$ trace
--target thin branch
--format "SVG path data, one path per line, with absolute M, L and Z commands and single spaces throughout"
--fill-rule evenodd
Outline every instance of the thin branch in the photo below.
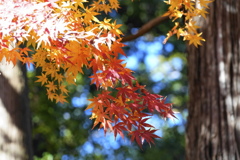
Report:
M 143 35 L 148 32 L 154 27 L 163 22 L 169 19 L 169 16 L 161 16 L 157 17 L 153 19 L 147 23 L 145 24 L 139 29 L 137 34 L 130 35 L 122 38 L 121 42 L 125 42 L 133 40 Z

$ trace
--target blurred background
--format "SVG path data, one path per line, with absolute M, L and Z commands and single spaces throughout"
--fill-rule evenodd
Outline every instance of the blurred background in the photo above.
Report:
M 154 93 L 162 95 L 167 97 L 167 102 L 173 103 L 174 112 L 180 112 L 176 114 L 177 119 L 173 120 L 164 120 L 156 114 L 148 121 L 158 129 L 157 134 L 162 139 L 156 139 L 155 144 L 150 147 L 145 142 L 142 151 L 135 142 L 131 143 L 127 136 L 123 140 L 119 135 L 115 139 L 112 133 L 104 134 L 102 130 L 92 129 L 93 121 L 89 119 L 92 110 L 84 110 L 89 103 L 87 99 L 93 97 L 97 91 L 95 85 L 90 85 L 90 79 L 88 78 L 91 74 L 91 70 L 85 69 L 85 74 L 77 77 L 77 86 L 69 86 L 70 93 L 69 94 L 68 103 L 63 104 L 51 102 L 47 100 L 46 91 L 39 83 L 35 83 L 36 79 L 35 76 L 41 72 L 33 67 L 28 68 L 29 88 L 30 92 L 29 95 L 31 104 L 33 128 L 33 135 L 34 159 L 37 160 L 132 160 L 154 160 L 158 159 L 169 160 L 183 160 L 185 155 L 185 141 L 184 137 L 187 113 L 187 104 L 188 94 L 186 62 L 185 44 L 182 40 L 178 40 L 174 37 L 170 38 L 166 44 L 162 44 L 166 34 L 173 26 L 173 23 L 169 20 L 157 26 L 143 36 L 131 41 L 124 43 L 127 45 L 124 49 L 128 57 L 119 57 L 127 62 L 127 67 L 134 71 L 134 75 L 140 83 L 146 85 L 148 90 Z M 167 5 L 161 0 L 136 0 L 132 2 L 131 0 L 120 0 L 121 6 L 117 13 L 115 10 L 108 15 L 103 14 L 99 19 L 108 16 L 115 20 L 120 24 L 124 24 L 121 29 L 125 36 L 136 34 L 139 28 L 152 19 L 161 15 L 167 11 Z

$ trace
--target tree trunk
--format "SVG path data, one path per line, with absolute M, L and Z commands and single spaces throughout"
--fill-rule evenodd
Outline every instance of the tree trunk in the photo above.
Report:
M 28 100 L 27 95 L 26 74 L 26 70 L 25 65 L 18 64 L 14 67 L 11 65 L 6 65 L 6 62 L 1 62 L 0 65 L 0 125 L 0 160 L 32 160 L 31 134 L 30 123 L 30 117 Z
M 188 109 L 189 111 L 186 140 L 186 156 L 187 160 L 240 160 L 240 0 L 215 0 L 210 6 L 208 18 L 201 23 L 203 36 L 207 41 L 200 47 L 196 48 L 192 46 L 188 47 L 189 89 L 189 97 L 190 97 Z

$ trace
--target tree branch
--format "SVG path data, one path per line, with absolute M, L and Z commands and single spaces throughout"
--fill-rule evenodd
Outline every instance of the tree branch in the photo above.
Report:
M 151 30 L 151 29 L 164 21 L 168 20 L 169 18 L 168 14 L 167 16 L 160 16 L 153 19 L 147 23 L 145 24 L 139 29 L 137 34 L 130 35 L 122 38 L 121 42 L 125 42 L 133 40 L 143 35 Z

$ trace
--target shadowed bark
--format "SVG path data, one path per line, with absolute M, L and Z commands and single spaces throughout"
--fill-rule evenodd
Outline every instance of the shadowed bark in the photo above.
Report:
M 6 65 L 6 62 L 1 62 L 0 67 L 0 127 L 0 160 L 32 160 L 31 132 L 30 127 L 30 114 L 28 101 L 27 94 L 28 96 L 26 81 L 26 70 L 25 65 L 18 64 L 14 67 L 11 65 Z

